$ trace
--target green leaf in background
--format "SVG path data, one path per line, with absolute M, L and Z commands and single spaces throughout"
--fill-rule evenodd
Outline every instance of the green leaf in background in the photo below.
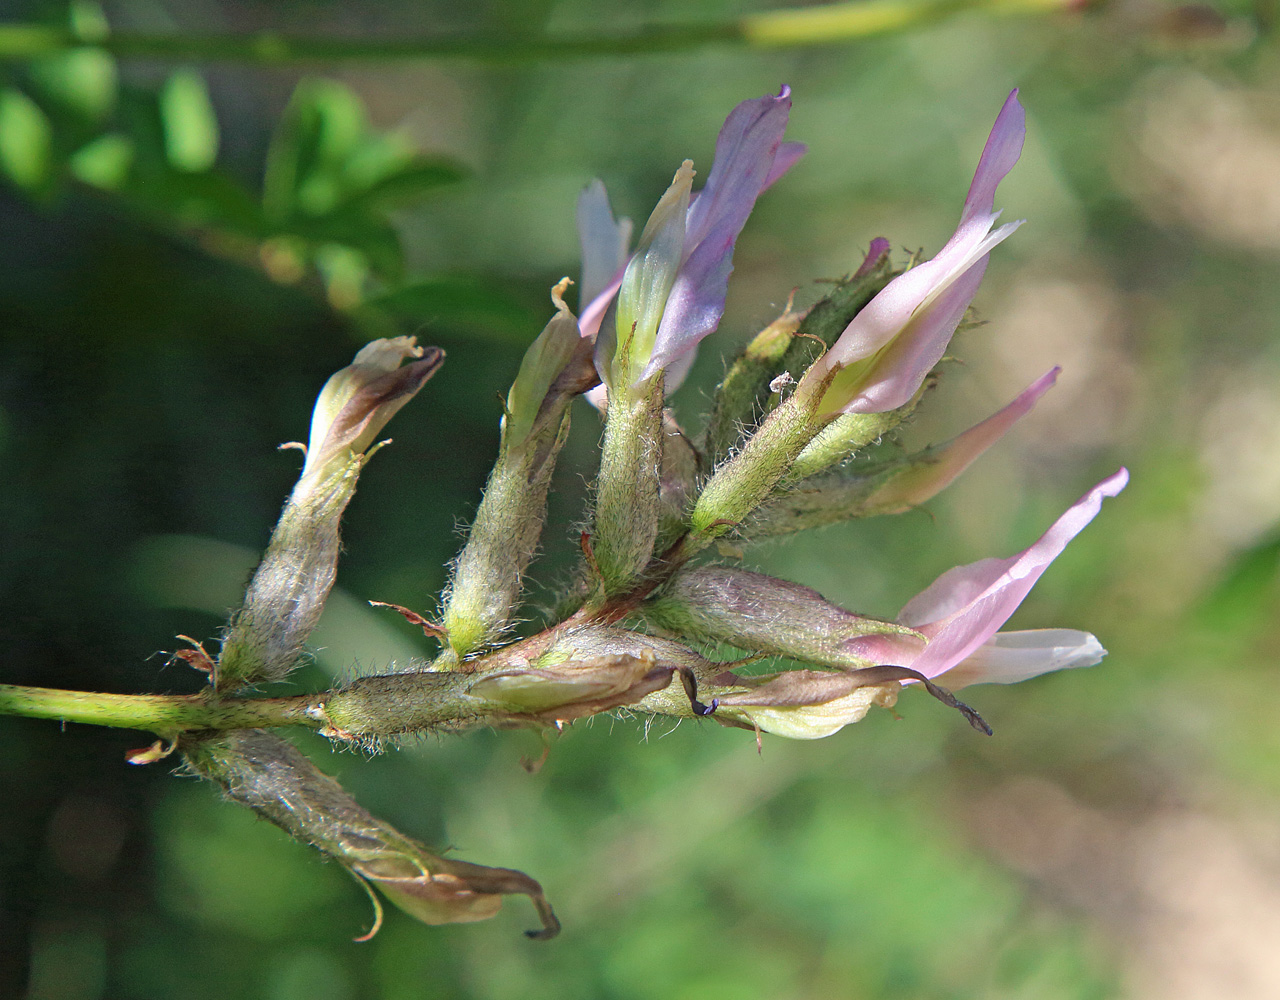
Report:
M 1280 539 L 1273 538 L 1240 554 L 1229 567 L 1222 581 L 1209 595 L 1200 610 L 1200 619 L 1205 629 L 1212 629 L 1215 634 L 1255 640 L 1260 634 L 1275 627 L 1275 610 L 1280 599 Z
M 85 42 L 97 42 L 106 39 L 109 34 L 109 26 L 101 5 L 91 0 L 73 0 L 68 9 L 68 22 L 75 36 Z
M 0 170 L 17 185 L 29 191 L 42 187 L 48 178 L 52 129 L 48 117 L 30 97 L 15 88 L 10 87 L 0 92 Z
M 68 161 L 68 169 L 75 178 L 89 185 L 108 190 L 118 190 L 125 182 L 134 157 L 134 145 L 128 138 L 117 133 L 108 133 L 91 141 L 74 153 Z
M 35 62 L 30 69 L 31 80 L 42 95 L 88 122 L 100 122 L 109 115 L 115 104 L 117 88 L 116 62 L 102 50 L 85 48 L 57 55 Z
M 374 208 L 388 208 L 417 199 L 440 188 L 461 182 L 469 176 L 468 171 L 460 165 L 443 160 L 418 159 L 410 165 L 371 182 L 362 190 L 348 197 L 339 208 L 339 212 L 367 211 Z
M 202 172 L 211 168 L 216 160 L 219 138 L 217 119 L 203 78 L 196 72 L 189 70 L 178 70 L 168 79 L 160 93 L 160 109 L 164 130 L 165 151 L 169 164 L 177 170 L 188 172 Z
M 414 320 L 429 325 L 436 323 L 461 324 L 479 328 L 487 335 L 522 344 L 528 344 L 531 331 L 539 321 L 537 314 L 523 303 L 501 291 L 495 283 L 459 276 L 431 278 L 411 283 L 367 300 L 368 306 L 408 320 Z
M 348 87 L 335 81 L 313 79 L 300 82 L 287 107 L 268 151 L 263 200 L 268 216 L 280 222 L 299 212 L 311 215 L 323 214 L 335 206 L 340 194 L 340 169 L 343 162 L 363 136 L 366 125 L 363 103 Z

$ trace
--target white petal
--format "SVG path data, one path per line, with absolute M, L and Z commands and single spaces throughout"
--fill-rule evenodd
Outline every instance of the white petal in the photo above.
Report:
M 1094 634 L 1072 629 L 1045 629 L 1022 631 L 1000 632 L 965 660 L 941 676 L 939 680 L 949 688 L 956 689 L 978 683 L 1016 683 L 1051 671 L 1096 665 L 1107 653 Z

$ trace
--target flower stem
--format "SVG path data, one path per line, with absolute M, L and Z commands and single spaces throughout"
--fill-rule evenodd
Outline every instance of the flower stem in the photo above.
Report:
M 253 728 L 300 724 L 317 726 L 304 712 L 314 700 L 313 696 L 255 699 L 217 699 L 206 696 L 128 695 L 75 691 L 0 684 L 0 715 L 15 715 L 120 728 L 145 730 L 170 738 L 182 732 L 195 730 Z

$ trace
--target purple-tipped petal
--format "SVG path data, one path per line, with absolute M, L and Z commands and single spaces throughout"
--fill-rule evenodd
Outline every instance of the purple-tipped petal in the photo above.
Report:
M 962 225 L 975 217 L 992 215 L 994 211 L 994 199 L 997 187 L 1017 162 L 1022 152 L 1025 136 L 1025 111 L 1017 100 L 1018 90 L 1013 89 L 1000 112 L 989 136 L 967 196 L 962 216 Z
M 784 86 L 780 94 L 742 102 L 731 112 L 717 139 L 715 159 L 706 185 L 690 206 L 686 230 L 685 261 L 670 293 L 650 359 L 640 378 L 646 379 L 688 351 L 717 327 L 723 312 L 734 247 L 749 214 L 773 172 L 790 110 L 790 90 Z
M 830 372 L 866 362 L 864 366 L 836 377 L 824 396 L 826 412 L 879 412 L 900 407 L 912 398 L 930 369 L 940 360 L 980 284 L 991 249 L 1010 235 L 1022 223 L 1012 223 L 991 231 L 997 215 L 992 209 L 996 187 L 1016 162 L 1022 146 L 1024 116 L 1014 92 L 999 115 L 981 159 L 957 230 L 936 257 L 896 277 L 854 318 L 829 351 L 812 366 L 805 378 L 811 387 L 822 383 Z
M 791 105 L 790 88 L 785 85 L 777 96 L 769 95 L 740 103 L 728 116 L 717 138 L 714 161 L 705 185 L 690 208 L 687 229 L 690 245 L 695 246 L 703 242 L 716 230 L 724 231 L 726 222 L 736 237 L 753 207 L 756 198 L 772 173 L 789 115 Z
M 580 334 L 583 338 L 596 337 L 603 319 L 620 288 L 625 270 L 625 266 L 615 273 L 612 279 L 597 296 L 590 300 L 584 308 L 578 322 Z
M 931 678 L 938 677 L 976 652 L 1010 617 L 1044 571 L 1068 544 L 1099 512 L 1104 497 L 1115 497 L 1128 483 L 1128 470 L 1123 469 L 1100 483 L 1070 508 L 1039 540 L 1022 553 L 1007 559 L 987 559 L 948 571 L 903 608 L 898 621 L 922 632 L 930 642 L 910 666 Z

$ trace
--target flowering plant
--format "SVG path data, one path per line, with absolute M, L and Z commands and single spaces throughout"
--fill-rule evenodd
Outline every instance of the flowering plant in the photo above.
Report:
M 915 686 L 962 713 L 976 730 L 991 734 L 983 718 L 951 692 L 974 683 L 1020 681 L 1044 672 L 1096 663 L 1105 653 L 1093 635 L 1073 630 L 999 631 L 1050 563 L 1128 481 L 1123 469 L 1092 488 L 1025 551 L 948 570 L 889 621 L 839 608 L 808 587 L 707 558 L 710 553 L 847 519 L 903 512 L 934 497 L 1035 405 L 1058 375 L 1050 370 L 998 413 L 946 443 L 882 463 L 849 462 L 912 415 L 976 293 L 991 251 L 1021 223 L 996 226 L 996 189 L 1020 156 L 1026 123 L 1015 93 L 1004 103 L 983 152 L 954 236 L 932 260 L 895 268 L 885 239 L 875 239 L 860 266 L 812 308 L 788 309 L 754 338 L 728 369 L 701 434 L 687 435 L 665 407 L 701 343 L 721 322 L 736 241 L 756 201 L 805 151 L 783 139 L 792 98 L 782 92 L 741 103 L 726 119 L 705 185 L 695 192 L 693 163 L 683 163 L 632 248 L 630 222 L 614 219 L 603 184 L 588 186 L 577 208 L 584 257 L 579 316 L 567 305 L 568 278 L 552 289 L 553 316 L 529 348 L 504 404 L 499 452 L 483 498 L 438 606 L 430 615 L 391 605 L 441 645 L 433 661 L 313 694 L 271 698 L 253 690 L 297 668 L 335 578 L 341 518 L 381 430 L 443 364 L 443 353 L 404 336 L 371 342 L 319 394 L 301 476 L 215 657 L 197 643 L 175 655 L 210 676 L 206 692 L 188 697 L 99 695 L 34 688 L 0 687 L 0 711 L 148 730 L 160 738 L 130 759 L 141 764 L 179 752 L 189 770 L 219 783 L 229 796 L 341 863 L 366 885 L 427 924 L 477 920 L 493 915 L 505 894 L 528 894 L 543 921 L 535 937 L 552 937 L 559 925 L 537 882 L 523 873 L 446 859 L 374 817 L 271 728 L 307 725 L 338 743 L 372 748 L 404 734 L 490 726 L 558 729 L 575 719 L 621 709 L 805 739 L 828 736 Z M 574 397 L 591 393 L 605 415 L 602 454 L 578 574 L 539 629 L 517 633 L 525 578 L 543 531 L 552 474 L 567 434 Z M 714 657 L 723 645 L 743 652 L 737 660 Z M 771 656 L 778 668 L 764 673 L 751 664 Z

